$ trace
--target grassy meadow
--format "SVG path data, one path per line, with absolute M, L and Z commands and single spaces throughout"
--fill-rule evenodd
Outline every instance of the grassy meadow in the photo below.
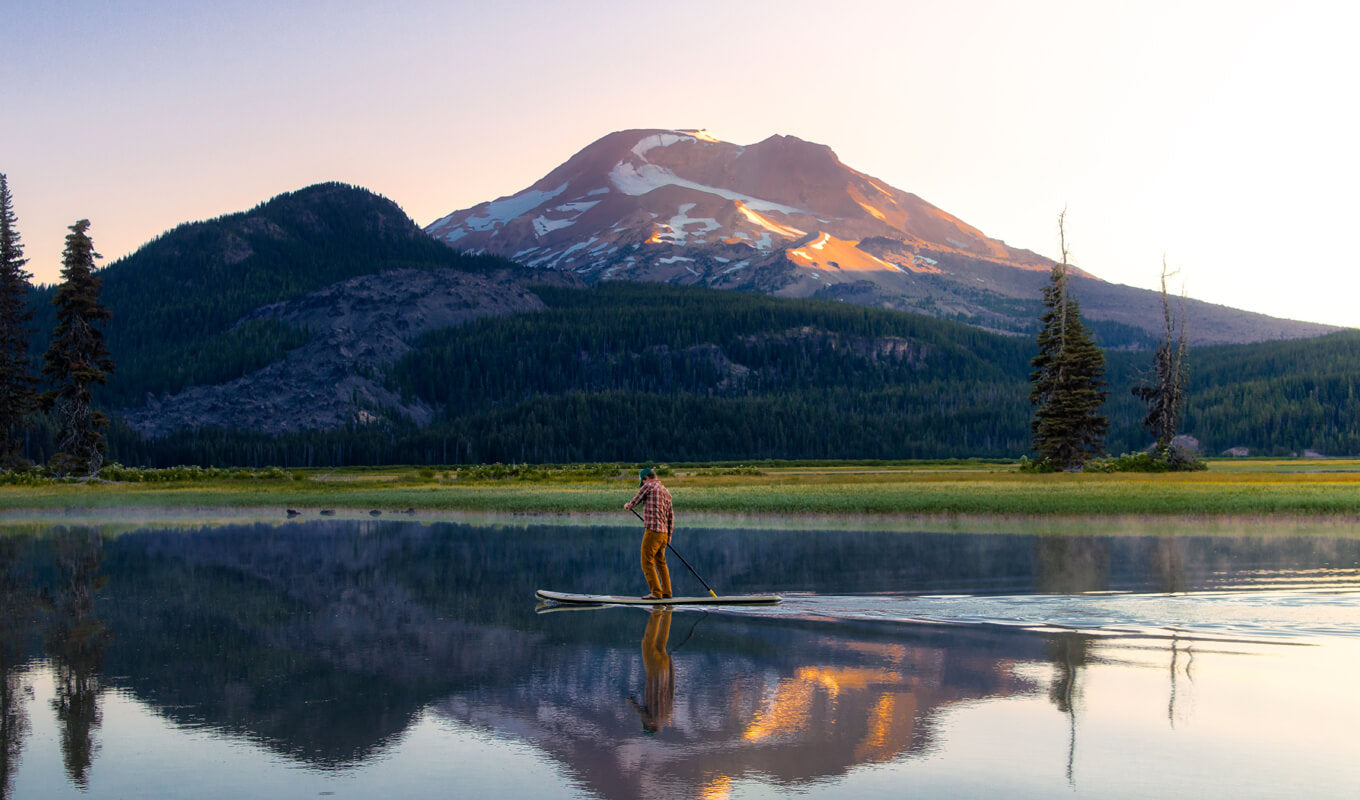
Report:
M 674 496 L 677 514 L 804 515 L 868 518 L 901 516 L 948 517 L 1221 517 L 1268 516 L 1328 518 L 1333 524 L 1360 523 L 1360 460 L 1287 460 L 1213 460 L 1208 471 L 1191 473 L 1045 474 L 1020 473 L 1013 464 L 974 462 L 809 465 L 681 466 L 663 470 L 663 480 Z M 609 464 L 562 467 L 492 467 L 439 470 L 413 467 L 281 471 L 121 470 L 108 473 L 118 479 L 86 484 L 41 482 L 0 486 L 0 518 L 37 513 L 155 510 L 182 512 L 207 509 L 254 509 L 280 515 L 290 508 L 311 516 L 325 509 L 340 512 L 453 512 L 617 515 L 636 489 L 636 471 Z

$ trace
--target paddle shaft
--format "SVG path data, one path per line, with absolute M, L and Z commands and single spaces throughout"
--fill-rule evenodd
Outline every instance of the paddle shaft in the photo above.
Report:
M 709 592 L 712 597 L 717 597 L 716 593 L 688 562 L 668 541 L 666 547 L 672 551 L 689 570 L 704 586 Z M 640 521 L 645 521 L 635 507 L 631 511 L 638 517 Z

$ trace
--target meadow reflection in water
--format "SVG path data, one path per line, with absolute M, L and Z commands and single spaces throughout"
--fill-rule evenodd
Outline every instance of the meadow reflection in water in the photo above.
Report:
M 1356 710 L 1342 678 L 1348 641 L 1311 646 L 1116 637 L 982 625 L 911 625 L 799 615 L 624 609 L 535 614 L 533 588 L 624 591 L 635 570 L 631 529 L 330 522 L 107 534 L 93 528 L 12 533 L 0 540 L 0 586 L 6 611 L 0 624 L 0 778 L 4 796 L 114 795 L 116 787 L 145 787 L 148 768 L 170 795 L 202 782 L 213 763 L 169 760 L 141 751 L 127 731 L 146 729 L 145 716 L 169 725 L 171 748 L 232 747 L 253 769 L 223 777 L 219 796 L 288 796 L 319 787 L 355 791 L 382 773 L 392 793 L 422 795 L 432 774 L 505 793 L 526 744 L 555 779 L 540 796 L 718 796 L 775 787 L 886 794 L 909 784 L 875 786 L 887 774 L 945 791 L 980 781 L 994 791 L 1137 788 L 1148 775 L 1119 776 L 1131 755 L 1157 759 L 1159 773 L 1193 786 L 1200 768 L 1212 770 L 1220 738 L 1169 733 L 1198 726 L 1244 738 L 1261 781 L 1304 780 L 1318 796 L 1340 787 L 1326 758 L 1337 746 L 1307 732 L 1330 729 L 1336 709 Z M 1109 538 L 846 532 L 689 531 L 684 551 L 714 585 L 747 591 L 797 591 L 827 594 L 965 592 L 1013 597 L 1050 592 L 1209 590 L 1332 573 L 1342 632 L 1353 607 L 1358 543 L 1347 539 Z M 60 751 L 61 773 L 39 773 L 48 730 Z M 468 747 L 489 746 L 494 758 L 460 761 L 434 754 Z M 1307 775 L 1281 772 L 1276 751 L 1311 769 Z M 1245 688 L 1252 698 L 1237 706 L 1217 699 Z M 1132 753 L 1114 743 L 1131 737 L 1142 742 Z

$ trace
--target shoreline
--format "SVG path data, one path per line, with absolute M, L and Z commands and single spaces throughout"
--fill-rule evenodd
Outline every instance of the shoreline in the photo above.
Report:
M 1315 462 L 1268 462 L 1214 465 L 1209 471 L 1189 473 L 1027 474 L 1006 467 L 923 464 L 865 470 L 861 465 L 771 467 L 750 471 L 678 470 L 664 477 L 682 523 L 698 526 L 797 529 L 987 530 L 1032 532 L 1242 530 L 1360 532 L 1360 461 L 1337 461 L 1321 472 Z M 492 525 L 517 520 L 575 525 L 628 526 L 637 522 L 620 508 L 636 491 L 636 478 L 620 474 L 583 480 L 573 468 L 495 480 L 448 480 L 414 468 L 364 468 L 342 474 L 269 471 L 269 475 L 197 476 L 128 483 L 0 485 L 0 526 L 27 523 L 194 522 L 229 521 L 278 522 L 313 519 L 414 520 L 429 522 L 489 521 Z
M 1360 537 L 1360 516 L 1349 514 L 927 514 L 848 514 L 781 512 L 762 513 L 707 511 L 677 514 L 677 533 L 715 529 L 780 530 L 790 532 L 826 530 L 947 533 L 986 533 L 1028 535 L 1233 536 L 1328 536 Z M 296 525 L 323 522 L 415 523 L 420 525 L 455 524 L 517 528 L 544 525 L 633 529 L 640 523 L 630 515 L 597 512 L 501 511 L 435 509 L 391 510 L 338 507 L 323 516 L 321 506 L 295 508 L 300 513 L 290 516 L 285 508 L 274 506 L 106 506 L 96 507 L 7 509 L 0 511 L 0 536 L 17 528 L 62 526 L 66 525 L 120 528 L 214 526 L 235 524 Z

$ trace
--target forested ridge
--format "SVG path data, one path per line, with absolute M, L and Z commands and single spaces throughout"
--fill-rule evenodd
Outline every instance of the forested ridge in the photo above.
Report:
M 183 432 L 149 444 L 115 429 L 112 445 L 126 463 L 311 464 L 735 460 L 778 458 L 879 458 L 1016 457 L 1029 451 L 1029 374 L 1034 342 L 927 317 L 832 302 L 787 300 L 752 294 L 652 284 L 606 283 L 591 289 L 536 287 L 548 310 L 482 320 L 427 335 L 387 373 L 389 387 L 443 409 L 427 428 L 362 426 L 276 437 L 214 430 Z M 1360 332 L 1345 332 L 1315 339 L 1192 349 L 1190 399 L 1184 431 L 1201 439 L 1210 454 L 1240 444 L 1259 454 L 1287 454 L 1313 448 L 1329 454 L 1360 454 L 1360 414 L 1354 376 L 1360 373 Z M 1139 424 L 1145 409 L 1131 392 L 1152 364 L 1148 351 L 1110 351 L 1109 450 L 1114 453 L 1144 448 L 1151 440 Z
M 1301 452 L 1307 448 L 1329 455 L 1360 455 L 1360 331 L 1346 331 L 1317 338 L 1215 347 L 1191 351 L 1189 407 L 1186 417 L 1186 430 L 1225 447 L 1241 445 L 1263 453 Z
M 354 277 L 402 267 L 482 270 L 510 266 L 503 259 L 463 255 L 429 238 L 394 202 L 357 187 L 328 182 L 278 196 L 248 211 L 178 226 L 102 270 L 102 303 L 114 314 L 105 334 L 118 366 L 97 397 L 109 409 L 140 404 L 148 394 L 172 393 L 191 385 L 223 383 L 279 359 L 287 349 L 307 341 L 307 333 L 272 320 L 237 323 L 252 310 Z M 30 355 L 36 362 L 56 321 L 51 303 L 56 287 L 44 287 L 31 294 L 38 334 L 30 343 Z

